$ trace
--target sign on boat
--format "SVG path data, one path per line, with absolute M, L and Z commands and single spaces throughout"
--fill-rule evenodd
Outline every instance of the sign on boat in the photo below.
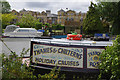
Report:
M 86 41 L 88 40 L 79 41 L 63 39 L 32 39 L 31 42 L 31 49 L 30 53 L 31 59 L 31 66 L 44 69 L 51 69 L 55 67 L 55 66 L 60 67 L 62 71 L 66 71 L 81 72 L 98 72 L 98 65 L 101 61 L 99 57 L 103 50 L 105 50 L 105 47 L 108 46 L 112 46 L 113 43 L 110 41 Z

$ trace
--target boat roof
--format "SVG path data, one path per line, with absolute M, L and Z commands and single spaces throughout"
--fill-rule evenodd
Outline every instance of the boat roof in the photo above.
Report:
M 20 28 L 18 26 L 14 25 L 10 25 L 6 26 L 6 27 L 4 31 L 5 32 L 13 32 L 16 28 Z
M 70 45 L 77 45 L 90 46 L 112 46 L 113 44 L 113 42 L 111 41 L 95 41 L 83 40 L 79 41 L 75 40 L 68 40 L 64 38 L 65 39 L 58 39 L 52 38 L 54 39 L 31 39 L 31 41 L 37 42 L 48 43 L 57 44 Z
M 27 29 L 32 30 L 36 28 L 16 28 L 18 29 L 22 29 L 26 30 L 24 29 L 29 30 Z

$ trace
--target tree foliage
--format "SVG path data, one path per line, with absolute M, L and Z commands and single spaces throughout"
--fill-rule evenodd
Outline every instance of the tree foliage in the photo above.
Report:
M 32 15 L 28 14 L 24 15 L 23 14 L 22 18 L 20 18 L 18 22 L 15 24 L 18 25 L 21 27 L 31 28 L 32 26 L 32 28 L 41 29 L 43 25 L 42 26 L 42 22 L 41 24 L 38 19 L 33 17 Z
M 100 19 L 100 15 L 98 10 L 96 8 L 97 5 L 91 2 L 91 5 L 89 7 L 89 11 L 87 13 L 86 17 L 83 22 L 83 30 L 85 34 L 89 34 L 100 33 L 104 30 L 103 29 L 102 23 Z
M 41 22 L 35 22 L 35 27 L 38 31 L 38 29 L 42 29 L 43 25 Z
M 56 30 L 60 30 L 64 29 L 64 26 L 63 26 L 59 24 L 53 24 L 52 27 L 52 29 Z
M 96 0 L 99 1 L 97 4 L 90 3 L 92 4 L 90 5 L 89 10 L 87 14 L 86 18 L 83 22 L 83 29 L 86 34 L 88 34 L 92 32 L 94 33 L 95 32 L 101 32 L 101 31 L 105 33 L 105 32 L 109 32 L 110 28 L 109 30 L 110 27 L 108 26 L 112 25 L 111 33 L 114 34 L 120 34 L 120 22 L 119 24 L 120 20 L 120 14 L 119 16 L 120 12 L 120 1 L 118 2 L 100 2 L 100 0 Z M 102 20 L 102 24 L 101 22 Z
M 11 8 L 10 4 L 6 1 L 0 1 L 0 4 L 2 4 L 2 14 L 9 13 L 11 9 Z
M 103 75 L 107 75 L 105 76 L 108 80 L 112 79 L 110 80 L 119 80 L 120 78 L 120 35 L 118 36 L 117 37 L 113 42 L 113 46 L 109 46 L 105 48 L 107 49 L 104 51 L 103 52 L 100 56 L 101 62 L 99 66 L 100 72 L 99 78 L 102 78 Z
M 10 14 L 2 14 L 2 26 L 3 30 L 7 25 L 10 25 L 13 20 L 14 19 L 18 18 L 14 15 L 9 13 Z
M 101 15 L 102 20 L 105 20 L 103 21 L 110 24 L 108 25 L 112 25 L 112 34 L 120 34 L 120 22 L 119 24 L 120 20 L 120 14 L 119 16 L 120 12 L 120 1 L 118 2 L 99 2 L 97 7 L 99 11 L 99 12 Z
M 37 20 L 35 19 L 34 18 L 32 15 L 26 14 L 27 15 L 23 15 L 20 20 L 20 21 L 15 24 L 19 25 L 21 27 L 28 27 L 26 28 L 34 27 L 35 23 Z
M 2 15 L 0 12 L 0 37 L 2 34 L 2 24 L 1 26 L 2 22 L 1 15 Z

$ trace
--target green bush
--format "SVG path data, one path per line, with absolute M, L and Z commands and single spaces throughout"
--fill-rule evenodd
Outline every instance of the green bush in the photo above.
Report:
M 26 64 L 26 62 L 22 63 L 24 62 L 22 61 L 25 54 L 26 55 L 28 53 L 29 49 L 25 50 L 25 48 L 23 48 L 22 52 L 20 54 L 20 56 L 19 56 L 6 45 L 2 39 L 1 40 L 3 43 L 11 52 L 9 56 L 10 57 L 6 57 L 6 56 L 3 52 L 0 56 L 0 60 L 2 60 L 2 70 L 0 68 L 0 72 L 2 71 L 2 80 L 7 80 L 5 79 L 9 80 L 14 78 L 15 80 L 28 79 L 33 79 L 31 78 L 38 79 L 43 79 L 52 80 L 50 79 L 54 80 L 56 79 L 58 80 L 58 78 L 61 79 L 65 79 L 65 75 L 64 74 L 60 75 L 59 76 L 60 68 L 57 70 L 56 71 L 56 67 L 52 69 L 50 73 L 43 75 L 39 74 L 37 75 L 33 74 L 35 70 L 36 69 L 33 69 Z
M 59 24 L 52 24 L 52 29 L 56 30 L 60 30 L 64 29 L 64 26 L 63 26 Z
M 42 23 L 38 22 L 36 22 L 35 25 L 35 29 L 38 29 L 36 30 L 41 29 L 42 29 L 43 25 Z
M 22 53 L 21 51 L 21 55 L 19 58 L 18 55 L 17 56 L 15 52 L 11 53 L 12 54 L 8 57 L 6 57 L 3 53 L 2 56 L 2 78 L 3 80 L 6 79 L 10 79 L 14 78 L 18 80 L 20 79 L 29 78 L 37 78 L 37 77 L 33 75 L 33 70 L 31 68 L 27 67 L 27 65 L 22 63 L 22 58 L 24 54 L 27 53 L 28 50 L 25 51 L 25 49 L 23 49 Z M 24 51 L 26 52 L 24 53 L 23 54 Z
M 23 64 L 22 60 L 24 55 L 29 51 L 29 49 L 25 51 L 25 48 L 24 48 L 21 53 L 20 57 L 17 56 L 15 52 L 11 52 L 11 55 L 8 57 L 6 57 L 3 53 L 0 57 L 2 58 L 2 80 L 6 80 L 6 79 L 8 80 L 13 79 L 17 80 L 26 79 L 34 79 L 32 78 L 37 79 L 43 79 L 52 80 L 50 79 L 54 80 L 59 78 L 58 77 L 62 79 L 63 79 L 66 77 L 63 75 L 60 76 L 59 74 L 60 70 L 60 67 L 57 71 L 56 68 L 56 66 L 53 70 L 52 69 L 50 73 L 43 75 L 39 74 L 37 75 L 33 74 L 35 69 L 30 68 L 32 67 L 27 66 L 27 64 L 25 63 Z
M 48 36 L 48 33 L 46 29 L 45 32 L 44 31 L 43 36 Z
M 39 74 L 38 77 L 40 79 L 45 79 L 52 80 L 56 80 L 57 78 L 57 80 L 61 79 L 59 80 L 63 79 L 64 80 L 65 78 L 65 74 L 63 74 L 60 76 L 59 77 L 60 68 L 60 66 L 57 72 L 56 67 L 54 67 L 50 73 L 43 75 Z
M 6 29 L 2 29 L 2 33 L 4 33 L 4 30 Z
M 105 49 L 102 54 L 100 56 L 101 62 L 99 66 L 100 72 L 99 79 L 104 78 L 104 77 L 111 80 L 116 80 L 120 79 L 120 35 L 116 36 L 118 37 L 113 41 L 113 46 L 110 46 L 106 47 L 106 51 Z

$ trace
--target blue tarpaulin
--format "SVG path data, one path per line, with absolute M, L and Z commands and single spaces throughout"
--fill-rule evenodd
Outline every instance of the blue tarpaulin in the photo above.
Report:
M 37 30 L 40 32 L 45 32 L 45 30 Z
M 103 37 L 103 34 L 101 33 L 97 33 L 93 36 L 98 37 Z M 110 36 L 106 33 L 105 36 L 108 37 Z

